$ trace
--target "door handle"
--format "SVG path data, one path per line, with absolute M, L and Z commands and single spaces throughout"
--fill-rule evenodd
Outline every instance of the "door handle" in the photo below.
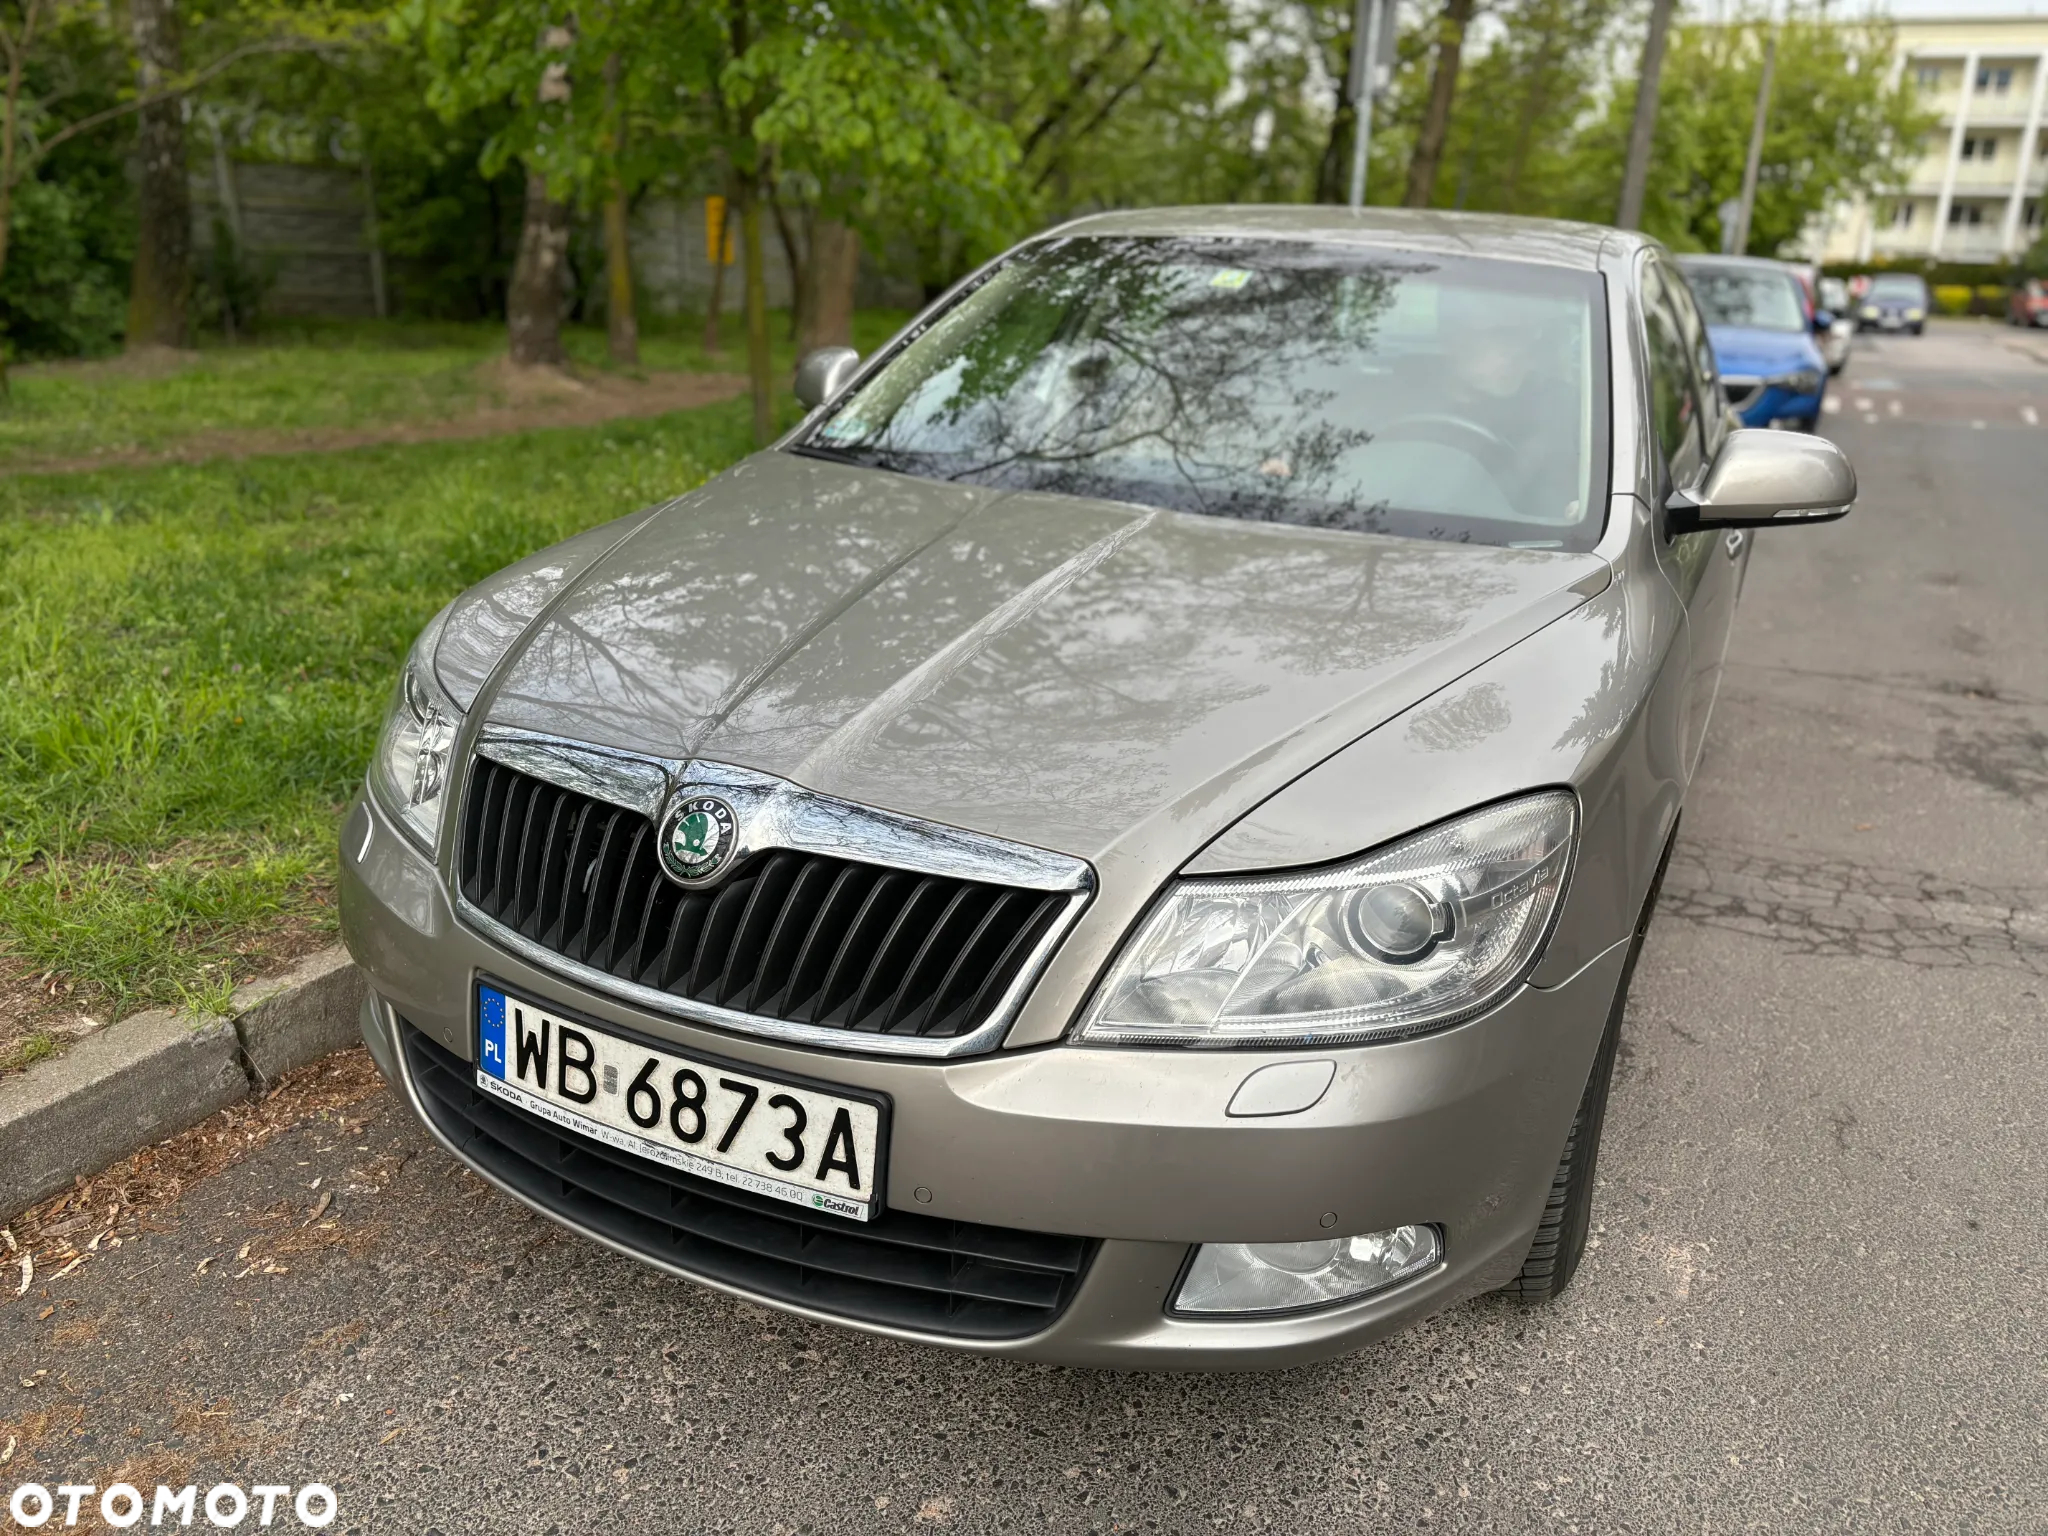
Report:
M 1747 535 L 1745 530 L 1730 530 L 1724 535 L 1723 548 L 1728 558 L 1733 560 L 1739 557 L 1745 545 Z

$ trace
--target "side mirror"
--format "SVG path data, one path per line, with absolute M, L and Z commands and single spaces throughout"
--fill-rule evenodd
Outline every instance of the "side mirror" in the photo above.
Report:
M 1666 503 L 1671 533 L 1835 520 L 1848 514 L 1857 494 L 1856 476 L 1849 459 L 1836 444 L 1820 436 L 1763 429 L 1738 429 L 1730 433 L 1698 486 L 1674 492 Z
M 798 366 L 794 380 L 794 393 L 806 409 L 815 409 L 837 395 L 852 378 L 860 362 L 860 356 L 854 349 L 843 347 L 827 347 L 813 350 L 804 356 Z
M 1832 328 L 1836 317 L 1832 311 L 1823 309 L 1815 312 L 1813 323 L 1813 328 L 1816 333 L 1826 333 Z

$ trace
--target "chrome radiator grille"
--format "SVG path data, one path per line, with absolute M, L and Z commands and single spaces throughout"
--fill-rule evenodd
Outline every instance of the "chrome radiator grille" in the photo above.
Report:
M 773 849 L 751 856 L 710 889 L 686 889 L 663 875 L 656 849 L 656 826 L 646 815 L 561 787 L 487 758 L 477 758 L 465 798 L 458 861 L 460 892 L 473 909 L 551 953 L 634 985 L 756 1018 L 864 1034 L 949 1039 L 970 1033 L 997 1009 L 1068 905 L 1072 895 L 907 871 L 818 853 Z

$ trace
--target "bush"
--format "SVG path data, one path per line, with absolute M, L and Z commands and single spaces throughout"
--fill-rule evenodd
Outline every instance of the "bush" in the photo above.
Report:
M 86 132 L 58 147 L 15 190 L 5 271 L 0 276 L 0 342 L 17 358 L 88 355 L 114 350 L 123 332 L 135 225 L 132 190 L 124 164 L 130 138 L 118 125 Z M 129 68 L 113 34 L 95 7 L 64 7 L 24 69 L 22 100 L 41 104 L 25 110 L 19 129 L 25 142 L 44 139 L 67 122 L 112 107 L 126 83 Z
M 1958 284 L 1939 284 L 1932 289 L 1936 311 L 1945 315 L 1958 316 L 1970 313 L 1974 293 L 1970 286 Z
M 6 272 L 0 280 L 0 328 L 16 358 L 92 355 L 115 350 L 125 325 L 127 255 L 108 226 L 108 189 L 89 178 L 60 180 L 33 178 L 18 186 L 12 214 Z

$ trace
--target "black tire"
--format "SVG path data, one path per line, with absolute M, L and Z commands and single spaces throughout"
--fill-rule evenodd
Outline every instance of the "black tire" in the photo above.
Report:
M 1598 1155 L 1623 1016 L 1633 974 L 1658 898 L 1677 835 L 1675 826 L 1663 852 L 1631 941 L 1624 967 L 1582 1099 L 1571 1126 L 1534 1238 L 1519 1273 L 1501 1292 L 1530 1305 L 1553 1300 L 1569 1286 L 1584 1253 L 1590 1227 Z
M 1924 331 L 1924 324 L 1914 324 L 1911 329 L 1912 334 L 1917 337 L 1923 335 Z

